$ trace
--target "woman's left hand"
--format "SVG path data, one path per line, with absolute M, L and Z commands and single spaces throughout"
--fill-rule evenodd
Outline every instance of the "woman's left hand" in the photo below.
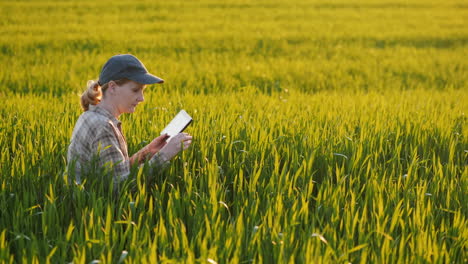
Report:
M 164 147 L 167 143 L 166 141 L 169 137 L 169 135 L 168 134 L 164 134 L 160 136 L 153 139 L 154 140 L 145 147 L 149 148 L 146 150 L 148 151 L 147 155 L 151 157 Z
M 130 164 L 135 164 L 133 163 L 138 162 L 138 164 L 140 164 L 144 162 L 150 158 L 160 150 L 168 143 L 166 141 L 168 137 L 169 139 L 169 135 L 165 134 L 162 135 L 154 139 L 147 145 L 130 158 Z

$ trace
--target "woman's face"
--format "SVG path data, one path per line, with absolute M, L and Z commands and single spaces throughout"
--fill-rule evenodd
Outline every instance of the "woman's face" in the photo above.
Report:
M 113 103 L 119 113 L 133 113 L 136 107 L 139 103 L 144 101 L 144 95 L 143 95 L 146 85 L 132 81 L 129 81 L 122 85 L 118 85 L 114 83 L 110 88 L 111 88 Z

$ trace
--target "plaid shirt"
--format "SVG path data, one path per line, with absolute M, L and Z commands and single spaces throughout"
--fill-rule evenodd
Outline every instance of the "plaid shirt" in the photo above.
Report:
M 118 183 L 127 178 L 130 173 L 130 160 L 128 154 L 126 141 L 121 128 L 121 122 L 109 112 L 101 107 L 90 105 L 90 109 L 82 114 L 79 118 L 74 128 L 67 155 L 67 160 L 69 167 L 69 172 L 74 173 L 77 183 L 81 183 L 81 176 L 93 168 L 104 168 L 113 173 L 113 179 Z M 165 165 L 169 162 L 161 155 L 155 154 L 149 163 L 159 165 Z M 96 161 L 92 159 L 96 157 Z

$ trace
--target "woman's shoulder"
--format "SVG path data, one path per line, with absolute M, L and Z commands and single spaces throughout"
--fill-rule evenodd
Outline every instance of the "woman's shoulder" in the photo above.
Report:
M 112 120 L 110 118 L 91 110 L 86 110 L 88 111 L 83 112 L 78 119 L 76 126 L 80 127 L 84 127 L 92 129 L 104 129 L 109 126 L 113 124 Z
M 107 117 L 102 115 L 96 112 L 91 110 L 87 110 L 80 115 L 79 119 L 81 119 L 89 123 L 107 123 L 110 121 L 112 121 Z

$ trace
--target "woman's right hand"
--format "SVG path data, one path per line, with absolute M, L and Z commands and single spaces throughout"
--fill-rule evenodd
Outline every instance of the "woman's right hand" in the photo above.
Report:
M 179 133 L 170 139 L 167 143 L 159 152 L 161 154 L 165 157 L 167 161 L 170 160 L 180 152 L 180 151 L 185 150 L 190 147 L 192 140 L 192 136 L 186 133 Z

